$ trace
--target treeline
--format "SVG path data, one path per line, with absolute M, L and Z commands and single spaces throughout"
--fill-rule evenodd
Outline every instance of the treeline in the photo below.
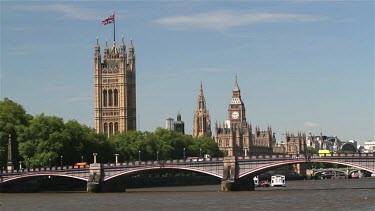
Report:
M 115 162 L 115 154 L 119 154 L 119 162 L 140 160 L 154 160 L 181 159 L 185 157 L 209 154 L 214 157 L 223 156 L 216 143 L 210 138 L 194 138 L 188 135 L 183 135 L 179 133 L 159 128 L 154 132 L 131 131 L 127 133 L 119 133 L 108 138 L 103 134 L 97 134 L 94 129 L 80 123 L 75 120 L 70 120 L 66 122 L 60 117 L 52 116 L 47 116 L 43 114 L 33 116 L 27 113 L 23 107 L 10 99 L 5 98 L 0 104 L 0 167 L 6 167 L 7 160 L 8 135 L 11 135 L 12 145 L 12 154 L 13 164 L 17 169 L 20 161 L 25 168 L 29 163 L 31 167 L 55 165 L 74 165 L 75 163 L 83 161 L 93 163 L 93 157 L 92 153 L 98 153 L 97 162 Z

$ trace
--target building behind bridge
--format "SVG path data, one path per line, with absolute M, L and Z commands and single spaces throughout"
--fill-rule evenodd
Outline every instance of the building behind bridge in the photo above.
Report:
M 172 119 L 171 117 L 166 119 L 166 129 L 171 130 L 178 132 L 182 134 L 185 134 L 185 126 L 184 121 L 181 120 L 181 115 L 179 112 L 177 116 L 177 121 L 174 121 L 173 117 Z
M 267 130 L 261 130 L 257 126 L 253 135 L 252 129 L 252 125 L 246 121 L 246 113 L 245 106 L 242 100 L 240 90 L 236 76 L 235 85 L 232 91 L 232 97 L 229 104 L 228 113 L 228 119 L 222 123 L 215 122 L 215 130 L 216 132 L 214 137 L 216 142 L 218 145 L 220 150 L 224 151 L 228 156 L 245 156 L 261 154 L 268 154 L 272 153 L 272 143 L 274 139 L 274 135 L 272 132 L 272 128 L 268 126 Z

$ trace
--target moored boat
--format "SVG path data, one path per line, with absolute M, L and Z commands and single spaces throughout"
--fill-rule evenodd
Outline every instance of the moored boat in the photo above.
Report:
M 277 186 L 285 187 L 286 186 L 285 181 L 285 176 L 283 175 L 275 175 L 271 176 L 271 185 L 272 187 Z
M 356 179 L 360 178 L 360 175 L 357 173 L 352 173 L 351 176 L 351 178 Z
M 253 178 L 254 184 L 254 186 L 257 187 L 259 186 L 259 181 L 258 176 L 256 176 Z
M 269 184 L 268 180 L 264 180 L 260 182 L 259 187 L 270 187 L 270 182 Z

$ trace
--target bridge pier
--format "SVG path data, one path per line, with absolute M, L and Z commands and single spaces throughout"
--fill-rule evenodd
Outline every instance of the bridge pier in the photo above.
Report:
M 104 172 L 103 165 L 100 163 L 96 163 L 90 164 L 90 171 L 89 169 L 90 175 L 87 184 L 87 192 L 101 192 L 102 190 L 102 185 L 104 176 Z
M 120 181 L 114 180 L 104 181 L 104 177 L 105 175 L 104 171 L 103 164 L 99 163 L 92 163 L 94 164 L 90 164 L 90 174 L 89 179 L 87 183 L 87 192 L 97 193 L 98 192 L 125 192 L 126 188 L 124 184 Z
M 223 178 L 221 184 L 221 191 L 225 192 L 234 191 L 252 191 L 256 188 L 255 187 L 253 180 L 251 177 L 241 179 L 237 179 L 238 177 L 239 171 L 239 167 L 236 156 L 231 156 L 229 157 L 224 157 L 223 166 Z

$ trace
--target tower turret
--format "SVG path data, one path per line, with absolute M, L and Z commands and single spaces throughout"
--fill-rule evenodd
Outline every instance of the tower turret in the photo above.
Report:
M 122 37 L 122 41 L 119 48 L 114 40 L 113 47 L 109 48 L 107 39 L 106 41 L 103 53 L 103 61 L 101 61 L 100 48 L 97 38 L 97 40 L 94 52 L 94 64 L 95 70 L 94 81 L 95 99 L 94 103 L 95 107 L 95 126 L 96 132 L 105 134 L 109 136 L 123 131 L 136 130 L 136 85 L 135 60 L 131 60 L 131 65 L 127 65 L 127 60 L 126 47 L 124 41 L 124 37 Z M 134 49 L 130 51 L 134 52 Z
M 100 74 L 101 58 L 100 47 L 98 39 L 98 36 L 96 39 L 96 46 L 94 48 L 94 60 L 95 72 L 96 74 Z
M 106 39 L 106 44 L 104 50 L 104 60 L 107 60 L 109 56 L 109 51 L 108 42 Z
M 135 71 L 135 53 L 134 46 L 132 38 L 131 41 L 129 49 L 128 60 L 128 64 L 130 68 L 130 71 Z
M 100 48 L 100 46 L 98 40 L 98 36 L 96 39 L 96 45 L 94 49 L 94 58 L 96 59 L 101 57 Z
M 120 50 L 119 54 L 120 52 L 120 57 L 123 58 L 125 58 L 126 61 L 126 46 L 124 40 L 124 36 L 122 36 L 122 41 L 120 46 Z

